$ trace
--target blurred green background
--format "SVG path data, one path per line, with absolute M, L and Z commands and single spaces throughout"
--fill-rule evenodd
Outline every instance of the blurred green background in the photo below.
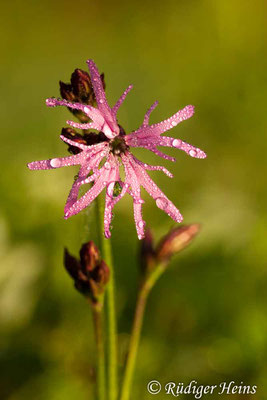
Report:
M 45 106 L 45 97 L 58 96 L 58 80 L 68 81 L 75 67 L 86 69 L 86 58 L 93 58 L 106 78 L 108 99 L 112 105 L 131 82 L 135 86 L 118 114 L 120 122 L 127 132 L 139 126 L 148 107 L 157 99 L 159 104 L 150 121 L 156 122 L 168 117 L 187 104 L 193 104 L 197 107 L 194 117 L 173 129 L 170 133 L 207 151 L 207 160 L 192 159 L 182 152 L 171 149 L 168 153 L 177 157 L 176 164 L 162 160 L 146 151 L 135 150 L 135 154 L 151 163 L 164 165 L 176 175 L 172 180 L 157 172 L 151 174 L 157 183 L 180 209 L 186 223 L 202 223 L 202 231 L 191 246 L 175 259 L 152 293 L 148 304 L 133 390 L 132 399 L 165 399 L 164 395 L 152 396 L 147 393 L 146 384 L 155 378 L 163 384 L 172 381 L 188 383 L 193 379 L 205 384 L 216 384 L 233 380 L 259 386 L 253 399 L 266 399 L 267 357 L 266 190 L 266 132 L 267 4 L 265 0 L 218 0 L 112 1 L 16 1 L 1 3 L 1 76 L 1 184 L 0 245 L 1 259 L 0 280 L 1 368 L 0 398 L 11 400 L 52 400 L 93 399 L 95 352 L 90 310 L 85 300 L 73 290 L 72 282 L 62 267 L 63 249 L 66 245 L 73 254 L 77 254 L 81 243 L 95 236 L 94 207 L 66 222 L 63 218 L 63 208 L 76 171 L 74 167 L 48 171 L 29 172 L 26 162 L 66 155 L 66 147 L 59 139 L 59 133 L 70 115 L 65 108 L 49 109 Z M 130 198 L 125 198 L 116 206 L 112 242 L 116 267 L 118 320 L 121 364 L 125 356 L 138 284 L 138 242 L 135 231 Z M 144 217 L 157 240 L 175 225 L 145 194 Z M 250 397 L 221 395 L 221 399 Z

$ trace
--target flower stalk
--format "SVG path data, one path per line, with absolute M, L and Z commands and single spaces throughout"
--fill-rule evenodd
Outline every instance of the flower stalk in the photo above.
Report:
M 105 239 L 102 229 L 100 231 L 100 237 L 102 254 L 104 259 L 109 266 L 109 282 L 107 286 L 107 311 L 108 333 L 108 372 L 109 396 L 109 400 L 116 400 L 118 391 L 117 370 L 117 328 L 116 323 L 115 300 L 115 291 L 114 272 L 112 255 L 111 244 L 110 240 Z M 97 207 L 99 222 L 99 226 L 103 227 L 102 226 L 104 207 L 104 198 L 100 195 L 97 199 Z
M 135 312 L 131 336 L 129 346 L 129 350 L 124 374 L 122 387 L 120 400 L 128 400 L 130 396 L 131 391 L 131 387 L 136 361 L 137 353 L 139 345 L 145 310 L 147 302 L 148 296 L 154 285 L 166 268 L 166 264 L 162 263 L 157 265 L 155 269 L 149 276 L 142 285 L 139 291 L 137 299 Z
M 97 352 L 97 394 L 99 400 L 106 400 L 106 383 L 105 360 L 104 338 L 103 331 L 103 308 L 93 307 L 93 319 L 95 336 Z
M 143 280 L 137 298 L 136 306 L 128 353 L 123 380 L 120 400 L 129 400 L 139 344 L 147 300 L 150 293 L 157 281 L 164 272 L 168 266 L 171 258 L 189 245 L 200 229 L 200 225 L 196 224 L 193 224 L 173 229 L 166 235 L 162 239 L 156 249 L 154 249 L 153 240 L 150 231 L 148 230 L 144 239 L 142 242 L 141 253 L 141 264 L 143 276 Z

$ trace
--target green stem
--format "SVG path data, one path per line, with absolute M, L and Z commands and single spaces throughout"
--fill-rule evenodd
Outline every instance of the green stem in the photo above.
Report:
M 93 307 L 93 316 L 95 335 L 97 350 L 97 386 L 98 400 L 106 400 L 106 393 L 105 372 L 105 354 L 104 350 L 103 327 L 103 315 L 102 306 L 100 310 L 99 308 Z
M 105 239 L 103 233 L 103 228 L 104 206 L 104 199 L 102 196 L 98 196 L 98 217 L 101 222 L 100 225 L 102 227 L 100 236 L 102 253 L 104 261 L 106 262 L 110 270 L 110 275 L 109 282 L 107 286 L 107 303 L 108 325 L 108 343 L 109 347 L 108 370 L 109 392 L 109 400 L 116 400 L 118 391 L 117 386 L 118 386 L 117 379 L 117 334 L 115 306 L 114 291 L 115 291 L 114 278 L 114 273 L 112 256 L 111 245 L 110 239 Z
M 143 322 L 144 314 L 148 296 L 152 288 L 165 269 L 165 265 L 159 264 L 151 274 L 147 278 L 144 282 L 140 289 L 138 294 L 133 324 L 131 336 L 129 346 L 129 350 L 123 379 L 121 395 L 120 400 L 128 400 L 130 396 L 131 388 L 132 381 L 135 367 L 140 338 Z

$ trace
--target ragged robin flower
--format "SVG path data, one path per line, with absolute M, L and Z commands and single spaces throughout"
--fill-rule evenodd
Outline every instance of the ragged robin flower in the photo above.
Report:
M 113 208 L 118 201 L 127 193 L 131 195 L 133 199 L 134 216 L 138 238 L 143 239 L 145 223 L 142 217 L 142 206 L 144 202 L 141 196 L 141 186 L 155 199 L 157 207 L 163 210 L 176 222 L 181 222 L 183 218 L 179 211 L 147 174 L 146 170 L 162 170 L 167 176 L 172 177 L 171 173 L 163 166 L 152 166 L 137 159 L 130 151 L 130 147 L 139 147 L 147 149 L 165 159 L 175 161 L 175 159 L 159 151 L 157 146 L 173 147 L 184 151 L 192 157 L 199 158 L 205 158 L 206 154 L 201 150 L 179 139 L 161 135 L 193 115 L 194 107 L 190 104 L 169 118 L 161 122 L 150 125 L 149 120 L 150 115 L 158 103 L 156 102 L 151 106 L 145 115 L 142 125 L 135 131 L 127 135 L 117 122 L 117 111 L 132 88 L 132 84 L 127 88 L 112 109 L 107 102 L 103 82 L 96 66 L 92 60 L 87 60 L 97 107 L 86 104 L 53 98 L 46 99 L 46 103 L 48 107 L 63 106 L 82 112 L 89 122 L 85 123 L 67 122 L 71 127 L 84 130 L 94 129 L 100 132 L 103 138 L 99 143 L 91 145 L 72 140 L 63 135 L 59 137 L 70 146 L 77 148 L 78 153 L 67 157 L 51 159 L 29 163 L 28 167 L 32 170 L 53 169 L 66 166 L 80 165 L 78 176 L 74 182 L 65 206 L 65 219 L 85 209 L 105 188 L 104 234 L 107 239 L 111 236 L 110 229 Z M 93 186 L 79 199 L 79 186 L 89 183 Z M 124 179 L 121 178 L 120 169 L 122 165 L 124 169 Z

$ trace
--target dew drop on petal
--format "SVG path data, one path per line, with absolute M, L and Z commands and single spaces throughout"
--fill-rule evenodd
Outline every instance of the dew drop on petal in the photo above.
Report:
M 89 108 L 88 107 L 84 107 L 84 112 L 87 113 L 89 112 Z
M 114 183 L 115 182 L 111 182 L 107 187 L 107 194 L 111 197 L 113 197 Z
M 171 124 L 172 126 L 176 126 L 177 125 L 177 121 L 172 121 Z
M 134 199 L 134 203 L 137 204 L 144 204 L 144 199 L 143 201 L 140 197 L 140 199 Z
M 101 99 L 100 98 L 99 103 L 103 104 L 105 102 L 103 101 L 105 100 Z
M 106 162 L 105 162 L 104 166 L 106 169 L 110 169 L 111 167 L 110 163 L 108 161 Z
M 111 236 L 111 234 L 107 229 L 104 234 L 104 235 L 108 240 Z
M 138 222 L 138 226 L 141 230 L 145 225 L 145 222 L 141 220 Z
M 165 210 L 167 208 L 168 204 L 167 198 L 166 200 L 164 197 L 158 197 L 156 200 L 156 204 L 158 208 Z
M 143 235 L 139 234 L 138 233 L 138 238 L 139 240 L 143 239 Z
M 52 168 L 57 168 L 61 166 L 61 160 L 57 158 L 53 158 L 55 159 L 51 159 L 50 164 Z
M 179 139 L 174 139 L 172 142 L 172 144 L 173 146 L 178 148 L 181 144 L 182 141 Z
M 192 149 L 189 151 L 189 155 L 192 157 L 195 157 L 197 155 L 197 151 Z

